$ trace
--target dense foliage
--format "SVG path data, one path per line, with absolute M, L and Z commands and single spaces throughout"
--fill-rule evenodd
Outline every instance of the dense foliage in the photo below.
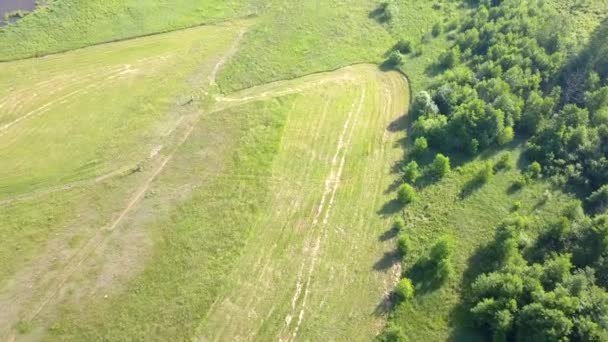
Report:
M 605 341 L 608 337 L 608 294 L 605 290 L 606 257 L 608 257 L 608 217 L 598 217 L 594 219 L 575 214 L 576 209 L 546 228 L 535 244 L 528 243 L 525 235 L 531 224 L 529 219 L 517 216 L 507 220 L 497 228 L 495 239 L 489 249 L 487 259 L 491 270 L 478 276 L 468 292 L 470 311 L 476 324 L 493 336 L 493 341 Z
M 438 83 L 414 96 L 411 107 L 413 142 L 409 161 L 402 169 L 405 181 L 421 187 L 427 174 L 439 179 L 450 171 L 450 159 L 444 155 L 459 154 L 474 158 L 487 149 L 497 149 L 513 142 L 525 142 L 525 164 L 509 191 L 516 191 L 542 177 L 549 177 L 556 185 L 567 186 L 585 202 L 586 214 L 581 205 L 574 206 L 546 227 L 536 227 L 536 220 L 515 215 L 497 227 L 494 241 L 488 248 L 477 252 L 488 254 L 466 274 L 464 293 L 466 310 L 475 326 L 495 341 L 608 341 L 608 215 L 608 122 L 608 22 L 604 22 L 585 47 L 571 39 L 567 20 L 545 1 L 521 0 L 468 1 L 477 7 L 457 24 L 437 28 L 434 37 L 445 31 L 453 44 L 440 55 L 430 73 L 441 74 Z M 422 269 L 423 278 L 447 279 L 451 271 L 447 245 L 444 239 L 431 248 L 430 255 L 413 265 Z M 462 192 L 488 183 L 496 173 L 514 166 L 507 153 L 495 163 L 485 162 Z M 381 337 L 387 340 L 401 340 L 401 332 L 392 324 Z M 426 165 L 421 164 L 429 149 L 437 153 L 435 159 Z M 538 205 L 545 203 L 551 194 L 547 190 Z M 517 212 L 523 204 L 515 201 L 512 209 Z M 403 53 L 397 46 L 394 54 Z M 399 250 L 406 242 L 399 241 Z
M 445 70 L 443 80 L 429 91 L 420 92 L 414 99 L 411 113 L 415 118 L 413 130 L 416 137 L 425 137 L 429 145 L 443 152 L 465 152 L 472 156 L 489 147 L 506 145 L 513 141 L 516 133 L 529 138 L 528 149 L 530 159 L 540 161 L 544 174 L 551 176 L 560 184 L 570 184 L 587 196 L 608 182 L 608 87 L 606 83 L 608 64 L 602 54 L 608 50 L 603 34 L 607 29 L 600 29 L 590 46 L 577 55 L 574 43 L 565 40 L 567 25 L 561 25 L 560 16 L 542 1 L 482 1 L 474 15 L 465 20 L 450 35 L 455 44 L 441 55 L 436 67 Z

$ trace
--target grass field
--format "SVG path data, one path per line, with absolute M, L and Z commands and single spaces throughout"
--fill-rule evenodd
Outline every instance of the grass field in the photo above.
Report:
M 402 212 L 393 200 L 398 164 L 408 152 L 407 112 L 411 95 L 440 79 L 434 68 L 437 58 L 450 44 L 445 27 L 467 13 L 467 7 L 455 1 L 394 1 L 393 21 L 381 23 L 372 16 L 380 0 L 300 1 L 272 0 L 188 1 L 107 1 L 55 0 L 15 24 L 0 30 L 0 57 L 0 68 L 0 225 L 0 340 L 188 340 L 211 341 L 267 340 L 370 340 L 383 329 L 388 314 L 413 341 L 474 340 L 479 337 L 466 330 L 459 307 L 463 277 L 478 247 L 492 239 L 495 225 L 511 213 L 514 203 L 521 202 L 520 214 L 534 214 L 540 222 L 558 212 L 571 199 L 541 180 L 514 194 L 506 191 L 519 174 L 518 168 L 496 174 L 487 185 L 461 196 L 482 160 L 466 161 L 443 180 L 420 190 L 418 202 Z M 444 233 L 456 238 L 455 277 L 439 291 L 419 291 L 414 300 L 391 310 L 391 292 L 400 275 Z M 391 224 L 397 215 L 404 215 L 415 249 L 401 265 Z M 400 73 L 377 68 L 398 39 L 411 40 L 415 51 L 405 56 Z M 576 10 L 584 32 L 599 23 L 601 4 L 598 0 Z M 573 9 L 562 0 L 554 3 L 564 13 Z M 520 146 L 508 150 L 516 160 L 522 151 Z M 436 23 L 444 29 L 435 37 L 430 32 Z M 39 58 L 22 58 L 68 51 Z
M 91 246 L 100 243 L 122 220 L 130 207 L 140 199 L 150 182 L 162 169 L 193 123 L 199 116 L 199 104 L 204 103 L 214 74 L 244 26 L 235 24 L 198 28 L 108 45 L 102 45 L 40 60 L 26 60 L 5 64 L 0 78 L 3 108 L 0 152 L 3 163 L 0 191 L 3 243 L 0 252 L 2 262 L 0 282 L 4 287 L 0 300 L 9 310 L 3 310 L 1 324 L 3 334 L 18 319 L 26 319 L 38 310 L 36 306 L 56 295 L 75 267 L 91 253 Z M 32 284 L 27 294 L 22 289 L 23 281 Z
M 256 8 L 246 0 L 214 0 L 208 1 L 170 0 L 141 1 L 135 0 L 49 0 L 50 4 L 42 7 L 16 23 L 0 30 L 0 46 L 7 47 L 0 50 L 0 61 L 4 61 L 43 55 L 80 48 L 96 44 L 157 33 L 176 30 L 204 24 L 208 24 L 240 16 L 244 16 L 256 13 Z

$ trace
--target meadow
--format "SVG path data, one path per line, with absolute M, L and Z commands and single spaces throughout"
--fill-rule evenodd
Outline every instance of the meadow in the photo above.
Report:
M 391 21 L 377 15 L 382 2 L 371 0 L 303 1 L 271 0 L 189 1 L 114 1 L 54 0 L 1 31 L 0 67 L 0 235 L 0 316 L 0 340 L 192 340 L 211 341 L 258 340 L 374 340 L 388 322 L 398 325 L 410 340 L 484 340 L 470 325 L 461 302 L 479 249 L 493 239 L 496 224 L 513 213 L 533 216 L 539 225 L 558 215 L 574 198 L 540 178 L 517 192 L 508 190 L 526 165 L 523 140 L 471 159 L 453 155 L 453 170 L 442 180 L 419 187 L 417 201 L 404 209 L 395 199 L 395 190 L 402 181 L 402 164 L 412 154 L 410 96 L 442 80 L 436 60 L 453 43 L 449 28 L 470 14 L 467 3 L 459 1 L 390 1 Z M 417 295 L 409 302 L 396 303 L 393 291 L 396 283 L 445 234 L 455 240 L 454 275 L 441 289 L 425 289 L 417 282 Z M 550 2 L 581 25 L 573 35 L 584 37 L 596 28 L 602 17 L 602 1 L 592 1 L 574 9 L 567 1 Z M 490 160 L 497 160 L 505 152 L 516 162 L 511 169 L 495 173 L 485 186 L 472 186 L 472 177 Z M 393 221 L 400 216 L 414 247 L 403 261 L 398 253 Z M 396 70 L 389 70 L 385 61 L 399 39 L 413 46 Z M 432 160 L 430 151 L 420 162 L 423 168 Z

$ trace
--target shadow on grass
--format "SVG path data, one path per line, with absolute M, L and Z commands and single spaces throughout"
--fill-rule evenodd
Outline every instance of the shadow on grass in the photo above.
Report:
M 399 212 L 403 209 L 403 205 L 397 199 L 393 199 L 383 205 L 377 213 L 379 215 L 383 217 L 389 217 Z
M 381 4 L 376 8 L 368 13 L 368 18 L 372 19 L 382 24 L 387 22 L 390 21 L 390 15 L 387 11 L 387 4 L 382 3 L 384 4 Z
M 453 327 L 449 340 L 454 342 L 467 341 L 487 341 L 490 339 L 483 332 L 474 326 L 474 321 L 470 311 L 472 304 L 472 299 L 467 294 L 472 284 L 481 274 L 493 271 L 496 267 L 495 263 L 496 257 L 493 242 L 478 248 L 475 252 L 467 261 L 467 267 L 463 274 L 462 280 L 459 286 L 462 296 L 462 301 L 450 312 L 450 326 Z
M 394 238 L 399 234 L 399 230 L 397 227 L 393 226 L 392 227 L 383 233 L 379 236 L 379 240 L 380 242 L 384 242 L 390 240 Z
M 411 279 L 415 287 L 417 294 L 425 294 L 437 290 L 443 285 L 445 281 L 435 276 L 434 273 L 436 266 L 428 257 L 421 257 L 413 266 L 406 271 L 405 276 Z
M 476 176 L 475 177 L 465 183 L 459 194 L 459 196 L 460 200 L 464 200 L 471 196 L 473 193 L 481 189 L 486 183 L 480 177 Z
M 401 259 L 401 254 L 396 250 L 392 250 L 394 251 L 385 252 L 383 256 L 373 265 L 373 269 L 376 271 L 384 271 L 392 267 L 396 264 L 399 263 Z

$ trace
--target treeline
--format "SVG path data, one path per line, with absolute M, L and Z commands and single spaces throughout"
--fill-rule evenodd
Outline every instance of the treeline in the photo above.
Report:
M 561 185 L 570 185 L 586 198 L 608 182 L 608 87 L 605 80 L 608 75 L 608 63 L 604 57 L 608 51 L 605 28 L 598 32 L 588 48 L 576 56 L 576 45 L 565 38 L 569 36 L 559 14 L 541 1 L 482 1 L 473 14 L 449 33 L 454 45 L 441 55 L 435 67 L 444 72 L 441 82 L 427 91 L 421 92 L 415 97 L 410 115 L 414 117 L 413 134 L 417 137 L 425 137 L 431 147 L 443 152 L 464 152 L 473 157 L 489 147 L 507 145 L 518 135 L 529 139 L 526 150 L 530 160 L 540 161 L 544 174 L 551 177 Z
M 531 219 L 517 216 L 508 219 L 497 227 L 494 241 L 485 253 L 486 267 L 491 269 L 477 277 L 466 294 L 468 298 L 467 305 L 477 326 L 487 331 L 494 341 L 608 341 L 608 294 L 605 290 L 608 283 L 608 216 L 601 216 L 591 219 L 585 216 L 580 207 L 572 206 L 564 215 L 547 227 L 533 244 L 525 236 L 533 224 Z

